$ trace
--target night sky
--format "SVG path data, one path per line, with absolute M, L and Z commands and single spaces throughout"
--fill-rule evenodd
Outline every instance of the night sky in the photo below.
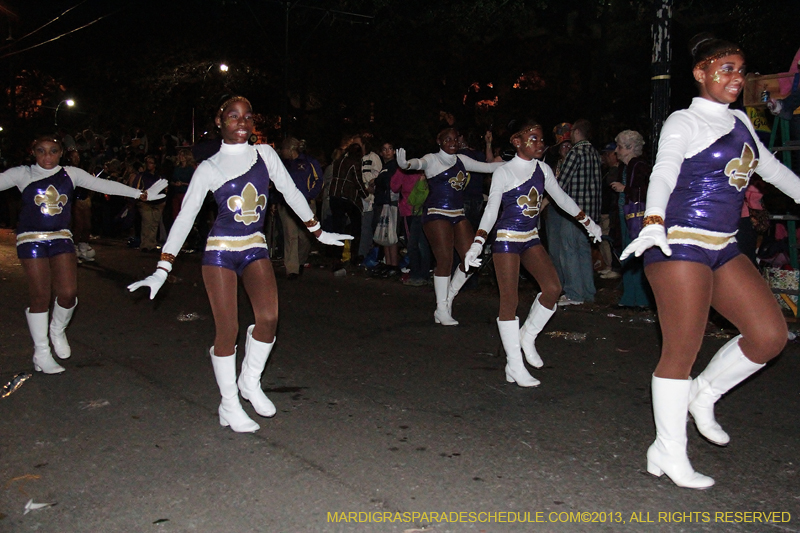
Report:
M 288 93 L 289 131 L 331 148 L 343 133 L 368 130 L 381 137 L 424 149 L 429 148 L 442 111 L 453 113 L 462 128 L 501 130 L 510 117 L 537 116 L 549 129 L 558 122 L 587 117 L 596 124 L 598 145 L 625 127 L 649 133 L 650 63 L 652 4 L 645 0 L 615 2 L 600 0 L 474 0 L 470 1 L 376 0 L 306 0 L 295 5 L 289 16 L 289 77 L 284 79 L 285 2 L 263 0 L 123 1 L 91 0 L 0 0 L 0 24 L 9 37 L 0 55 L 22 50 L 102 18 L 88 27 L 41 46 L 2 59 L 2 83 L 6 100 L 0 119 L 11 139 L 49 126 L 55 104 L 67 97 L 74 98 L 79 105 L 58 117 L 65 127 L 115 131 L 137 125 L 152 131 L 190 133 L 193 111 L 198 131 L 204 127 L 222 96 L 238 92 L 250 98 L 269 135 L 285 107 L 283 95 Z M 673 72 L 672 109 L 685 107 L 693 94 L 686 43 L 698 31 L 708 30 L 746 46 L 750 70 L 765 73 L 785 71 L 800 43 L 794 24 L 800 19 L 800 2 L 793 0 L 734 2 L 728 0 L 676 1 L 673 29 Z M 12 119 L 8 87 L 22 85 L 21 71 L 31 90 L 20 96 L 18 106 L 38 92 L 42 105 L 25 118 Z M 28 38 L 22 36 L 61 16 Z M 222 61 L 231 66 L 227 74 L 218 70 Z

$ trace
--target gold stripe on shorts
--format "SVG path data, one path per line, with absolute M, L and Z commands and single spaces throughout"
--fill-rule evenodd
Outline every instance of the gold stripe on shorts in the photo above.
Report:
M 266 248 L 266 241 L 265 236 L 261 233 L 256 233 L 242 237 L 208 237 L 206 245 L 206 250 L 217 251 L 221 250 L 240 251 L 256 247 L 261 247 Z
M 68 239 L 72 240 L 72 233 L 68 230 L 58 230 L 60 231 L 42 232 L 27 232 L 17 235 L 17 246 L 24 243 L 33 242 L 49 241 L 59 239 Z
M 454 217 L 463 216 L 465 213 L 464 208 L 460 209 L 448 210 L 436 208 L 429 208 L 427 212 L 428 215 L 440 215 L 450 217 Z
M 500 241 L 521 242 L 526 242 L 538 237 L 538 229 L 536 228 L 527 232 L 522 232 L 510 230 L 498 230 L 496 240 Z

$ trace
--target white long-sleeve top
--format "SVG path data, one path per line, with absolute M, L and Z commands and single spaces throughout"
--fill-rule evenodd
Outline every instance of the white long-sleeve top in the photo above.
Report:
M 79 187 L 105 194 L 135 198 L 139 198 L 142 191 L 114 181 L 98 178 L 79 168 L 65 165 L 64 169 L 72 181 L 75 187 Z M 0 192 L 16 186 L 21 192 L 30 184 L 53 175 L 61 171 L 62 167 L 60 166 L 47 170 L 37 164 L 29 166 L 19 166 L 11 168 L 0 174 Z
M 542 169 L 545 178 L 544 183 L 545 191 L 558 206 L 573 217 L 579 214 L 581 210 L 571 197 L 564 192 L 559 185 L 554 173 L 550 166 L 543 162 L 535 159 L 528 161 L 523 159 L 516 155 L 513 159 L 494 171 L 488 201 L 478 229 L 484 231 L 488 234 L 494 226 L 497 220 L 504 193 L 518 187 L 530 179 L 538 166 Z M 541 197 L 543 191 L 538 191 Z
M 177 256 L 191 229 L 195 219 L 202 206 L 208 192 L 213 192 L 228 181 L 244 174 L 257 163 L 257 154 L 261 155 L 270 177 L 275 186 L 283 195 L 286 202 L 303 221 L 310 221 L 314 216 L 304 196 L 298 189 L 276 152 L 269 145 L 227 144 L 222 142 L 219 152 L 199 165 L 193 175 L 182 204 L 181 210 L 173 225 L 162 251 Z
M 481 173 L 491 173 L 504 164 L 503 162 L 495 163 L 482 163 L 462 154 L 448 154 L 442 150 L 437 153 L 433 153 L 427 154 L 421 158 L 407 160 L 410 169 L 423 170 L 428 179 L 438 175 L 456 164 L 457 158 L 460 159 L 466 170 Z
M 759 160 L 756 172 L 766 181 L 774 185 L 793 199 L 796 203 L 800 203 L 800 179 L 789 169 L 778 161 L 760 141 L 747 115 L 741 111 L 729 109 L 728 105 L 715 102 L 696 96 L 688 109 L 676 111 L 670 115 L 664 124 L 661 133 L 656 163 L 651 173 L 646 204 L 645 216 L 656 215 L 664 217 L 669 198 L 676 185 L 683 161 L 701 152 L 710 146 L 718 139 L 733 130 L 736 116 L 744 123 L 754 138 L 759 154 Z

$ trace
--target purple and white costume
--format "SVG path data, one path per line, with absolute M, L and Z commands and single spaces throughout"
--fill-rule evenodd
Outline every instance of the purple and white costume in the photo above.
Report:
M 230 269 L 241 275 L 246 266 L 258 259 L 269 259 L 269 254 L 263 229 L 267 207 L 268 187 L 271 179 L 288 204 L 303 221 L 311 220 L 313 215 L 304 196 L 297 188 L 275 151 L 269 145 L 227 144 L 223 143 L 219 152 L 199 165 L 192 178 L 180 211 L 162 251 L 174 255 L 178 254 L 202 205 L 207 192 L 212 191 L 218 206 L 218 216 L 210 232 L 201 264 Z
M 408 160 L 409 169 L 420 169 L 424 171 L 428 180 L 429 194 L 423 206 L 423 223 L 435 220 L 446 220 L 455 224 L 465 219 L 464 212 L 463 192 L 470 178 L 469 172 L 492 173 L 504 163 L 482 163 L 460 154 L 449 155 L 441 149 L 437 154 L 428 154 L 419 159 Z
M 537 160 L 526 161 L 517 155 L 511 161 L 494 171 L 488 202 L 478 228 L 488 234 L 497 223 L 497 235 L 492 247 L 493 253 L 510 253 L 521 254 L 526 250 L 540 243 L 538 225 L 542 199 L 545 191 L 557 205 L 570 215 L 577 216 L 581 210 L 573 200 L 560 187 L 552 170 L 547 164 Z M 497 217 L 502 206 L 502 213 Z
M 22 193 L 23 204 L 17 228 L 17 252 L 20 259 L 46 258 L 65 253 L 75 253 L 71 230 L 71 220 L 72 202 L 76 188 L 80 187 L 105 194 L 139 198 L 143 191 L 113 181 L 97 178 L 76 167 L 65 167 L 57 166 L 49 171 L 38 165 L 20 166 L 9 169 L 0 175 L 0 191 L 16 186 Z
M 761 177 L 795 199 L 800 198 L 800 184 L 789 169 L 776 160 L 758 139 L 748 118 L 743 112 L 729 109 L 727 105 L 697 97 L 688 109 L 675 112 L 666 121 L 662 130 L 657 162 L 651 175 L 647 199 L 646 216 L 654 215 L 663 216 L 672 255 L 668 257 L 657 247 L 650 248 L 644 253 L 645 265 L 661 261 L 687 261 L 703 263 L 714 271 L 739 254 L 736 237 L 745 191 L 756 168 Z

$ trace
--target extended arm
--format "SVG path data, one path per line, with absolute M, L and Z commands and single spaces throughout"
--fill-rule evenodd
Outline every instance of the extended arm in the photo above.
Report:
M 396 151 L 396 157 L 399 167 L 404 170 L 425 170 L 427 167 L 427 162 L 424 158 L 422 159 L 416 159 L 406 160 L 406 152 L 404 148 L 398 148 Z
M 64 167 L 68 174 L 72 179 L 76 186 L 105 194 L 141 199 L 148 201 L 158 200 L 165 197 L 165 194 L 161 193 L 167 186 L 167 180 L 163 179 L 157 181 L 146 191 L 147 195 L 143 196 L 143 192 L 137 189 L 114 181 L 98 178 L 77 167 Z
M 466 170 L 469 171 L 483 173 L 493 173 L 500 167 L 505 164 L 504 162 L 490 163 L 483 163 L 475 160 L 467 156 L 459 154 L 458 157 L 463 163 Z

